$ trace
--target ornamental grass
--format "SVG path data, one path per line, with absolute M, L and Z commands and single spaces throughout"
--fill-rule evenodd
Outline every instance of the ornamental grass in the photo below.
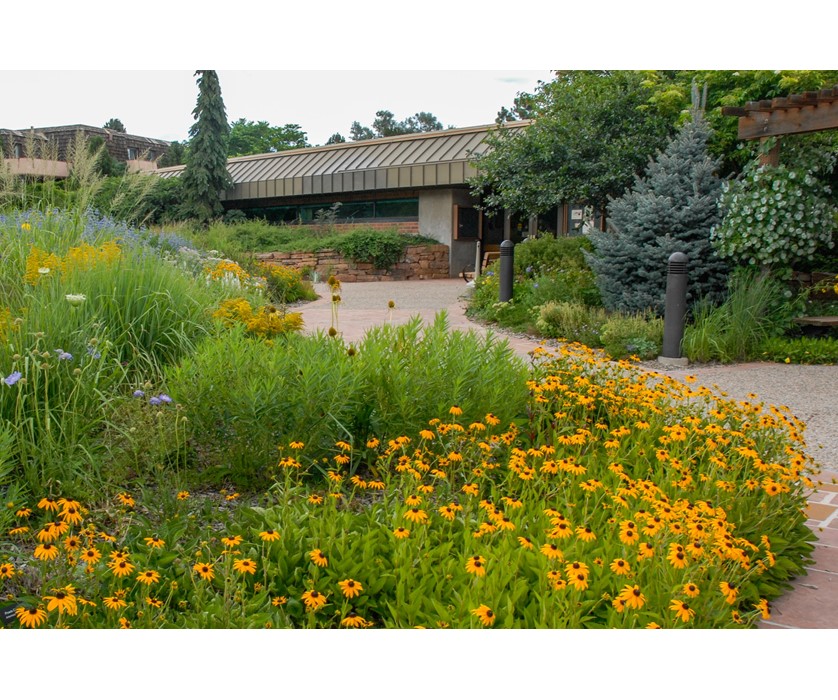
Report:
M 210 627 L 339 628 L 685 628 L 748 627 L 771 615 L 770 602 L 802 568 L 813 548 L 803 509 L 815 467 L 805 453 L 802 424 L 781 408 L 733 400 L 706 389 L 604 359 L 581 345 L 568 345 L 555 353 L 535 352 L 525 417 L 501 422 L 494 411 L 475 418 L 463 401 L 429 419 L 415 437 L 369 438 L 362 448 L 370 458 L 366 470 L 349 471 L 357 445 L 338 440 L 325 479 L 310 481 L 325 465 L 300 439 L 280 443 L 272 488 L 256 503 L 242 503 L 239 494 L 127 493 L 94 508 L 56 492 L 37 501 L 7 503 L 0 561 L 0 590 L 10 599 L 21 627 L 205 628 Z

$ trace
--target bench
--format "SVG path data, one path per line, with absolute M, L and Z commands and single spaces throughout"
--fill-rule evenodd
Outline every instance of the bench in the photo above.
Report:
M 794 322 L 799 325 L 820 327 L 825 328 L 834 327 L 838 326 L 838 316 L 808 316 L 804 317 L 799 317 L 794 319 Z

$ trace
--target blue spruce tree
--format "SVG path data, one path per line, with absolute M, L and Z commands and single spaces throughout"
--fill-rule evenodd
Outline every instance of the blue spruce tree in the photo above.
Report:
M 688 304 L 692 305 L 704 296 L 712 301 L 720 299 L 726 287 L 728 267 L 715 253 L 710 242 L 710 230 L 719 220 L 717 202 L 721 192 L 721 180 L 717 177 L 718 162 L 708 155 L 707 146 L 710 130 L 700 111 L 694 108 L 692 117 L 669 142 L 666 148 L 651 160 L 644 177 L 637 178 L 632 189 L 618 199 L 609 202 L 609 231 L 589 234 L 595 250 L 587 256 L 595 275 L 604 305 L 609 310 L 631 312 L 651 311 L 663 314 L 668 257 L 679 250 L 689 256 Z

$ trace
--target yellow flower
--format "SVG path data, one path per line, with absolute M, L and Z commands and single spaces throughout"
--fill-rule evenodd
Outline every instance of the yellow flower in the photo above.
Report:
M 72 586 L 69 586 L 65 589 L 54 590 L 55 595 L 49 596 L 44 596 L 44 601 L 48 602 L 47 611 L 58 610 L 59 614 L 66 613 L 72 615 L 77 614 L 77 600 Z
M 13 564 L 9 562 L 0 564 L 0 579 L 5 578 L 11 578 L 15 573 L 15 568 Z
M 485 558 L 476 554 L 475 556 L 469 558 L 466 562 L 465 568 L 468 573 L 472 573 L 479 577 L 485 575 L 486 571 L 484 564 L 485 564 Z
M 268 542 L 280 540 L 280 533 L 274 530 L 270 529 L 269 530 L 263 531 L 259 533 L 261 539 Z
M 428 518 L 427 513 L 417 507 L 414 507 L 409 509 L 405 512 L 404 517 L 408 520 L 415 523 L 423 523 L 427 522 Z
M 310 559 L 316 566 L 324 568 L 328 566 L 328 558 L 324 555 L 320 549 L 313 549 L 309 554 Z
M 611 571 L 618 575 L 625 575 L 629 573 L 631 569 L 629 563 L 622 559 L 615 559 L 610 565 Z
M 226 536 L 221 538 L 221 542 L 228 548 L 233 548 L 238 546 L 243 540 L 242 536 L 238 535 L 235 535 L 231 537 Z
M 769 607 L 768 602 L 765 598 L 763 598 L 753 607 L 761 613 L 762 619 L 766 620 L 770 619 L 770 611 Z
M 161 548 L 165 545 L 165 541 L 158 537 L 159 536 L 154 535 L 154 536 L 144 538 L 145 543 L 152 549 L 157 548 Z
M 58 556 L 59 552 L 58 548 L 54 545 L 50 543 L 44 543 L 37 546 L 34 552 L 34 557 L 45 561 L 54 559 Z
M 563 553 L 555 544 L 551 543 L 547 543 L 540 548 L 540 551 L 544 554 L 550 559 L 554 559 L 563 560 Z
M 180 500 L 185 500 L 189 498 L 191 494 L 187 491 L 179 491 L 177 495 L 177 499 Z
M 494 624 L 495 620 L 495 615 L 492 609 L 485 605 L 480 605 L 477 609 L 472 610 L 472 614 L 476 616 L 484 626 L 490 626 Z
M 684 622 L 689 622 L 695 615 L 695 611 L 690 607 L 688 603 L 675 599 L 671 601 L 670 609 L 676 613 L 676 616 Z
M 355 628 L 364 628 L 371 627 L 373 623 L 369 622 L 354 612 L 349 612 L 345 618 L 340 622 L 341 626 Z
M 22 625 L 33 629 L 39 626 L 45 622 L 47 618 L 47 612 L 40 606 L 38 607 L 31 607 L 27 608 L 23 607 L 19 607 L 15 609 L 15 614 Z
M 302 595 L 302 599 L 306 606 L 307 612 L 313 612 L 324 606 L 327 601 L 327 597 L 315 590 L 307 591 Z
M 289 447 L 292 449 L 299 450 L 304 448 L 304 443 L 299 441 L 293 441 L 289 443 Z
M 692 582 L 688 582 L 683 586 L 682 591 L 685 595 L 691 598 L 697 597 L 700 592 L 699 588 Z
M 352 579 L 346 579 L 337 583 L 339 585 L 345 597 L 350 599 L 359 595 L 363 590 L 362 584 Z
M 136 578 L 137 581 L 146 585 L 150 585 L 154 583 L 158 583 L 160 579 L 160 575 L 157 571 L 153 570 L 148 570 L 139 573 Z
M 115 577 L 120 578 L 129 574 L 134 570 L 134 565 L 125 559 L 108 562 L 108 566 Z
M 250 559 L 235 559 L 234 561 L 233 568 L 238 572 L 244 574 L 246 573 L 251 574 L 255 574 L 257 566 L 256 562 Z
M 627 607 L 634 609 L 640 609 L 646 603 L 646 597 L 642 593 L 638 585 L 628 584 L 621 591 L 619 597 L 625 605 Z
M 449 410 L 449 414 L 453 416 L 458 416 L 462 415 L 463 412 L 461 408 L 457 405 L 453 405 Z
M 410 535 L 410 531 L 402 527 L 397 527 L 393 532 L 394 536 L 398 539 L 402 539 L 406 538 Z
M 210 581 L 214 578 L 213 564 L 207 563 L 203 563 L 199 562 L 194 565 L 193 569 L 201 578 L 205 580 Z
M 719 585 L 720 590 L 725 597 L 726 602 L 730 605 L 734 604 L 736 600 L 738 593 L 738 589 L 732 586 L 727 582 L 721 582 Z

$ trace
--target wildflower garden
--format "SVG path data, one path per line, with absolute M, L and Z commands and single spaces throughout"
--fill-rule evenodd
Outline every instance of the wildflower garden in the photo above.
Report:
M 816 467 L 805 452 L 804 425 L 782 410 L 646 372 L 574 342 L 523 361 L 495 336 L 448 331 L 444 314 L 426 328 L 418 322 L 372 329 L 359 344 L 347 345 L 338 334 L 306 334 L 290 303 L 311 292 L 297 274 L 281 268 L 257 269 L 203 250 L 174 234 L 150 233 L 78 209 L 9 211 L 0 218 L 0 375 L 0 608 L 7 626 L 34 628 L 515 628 L 750 627 L 770 614 L 770 602 L 802 571 L 813 546 L 802 507 Z M 331 279 L 336 325 L 339 329 L 340 281 Z

